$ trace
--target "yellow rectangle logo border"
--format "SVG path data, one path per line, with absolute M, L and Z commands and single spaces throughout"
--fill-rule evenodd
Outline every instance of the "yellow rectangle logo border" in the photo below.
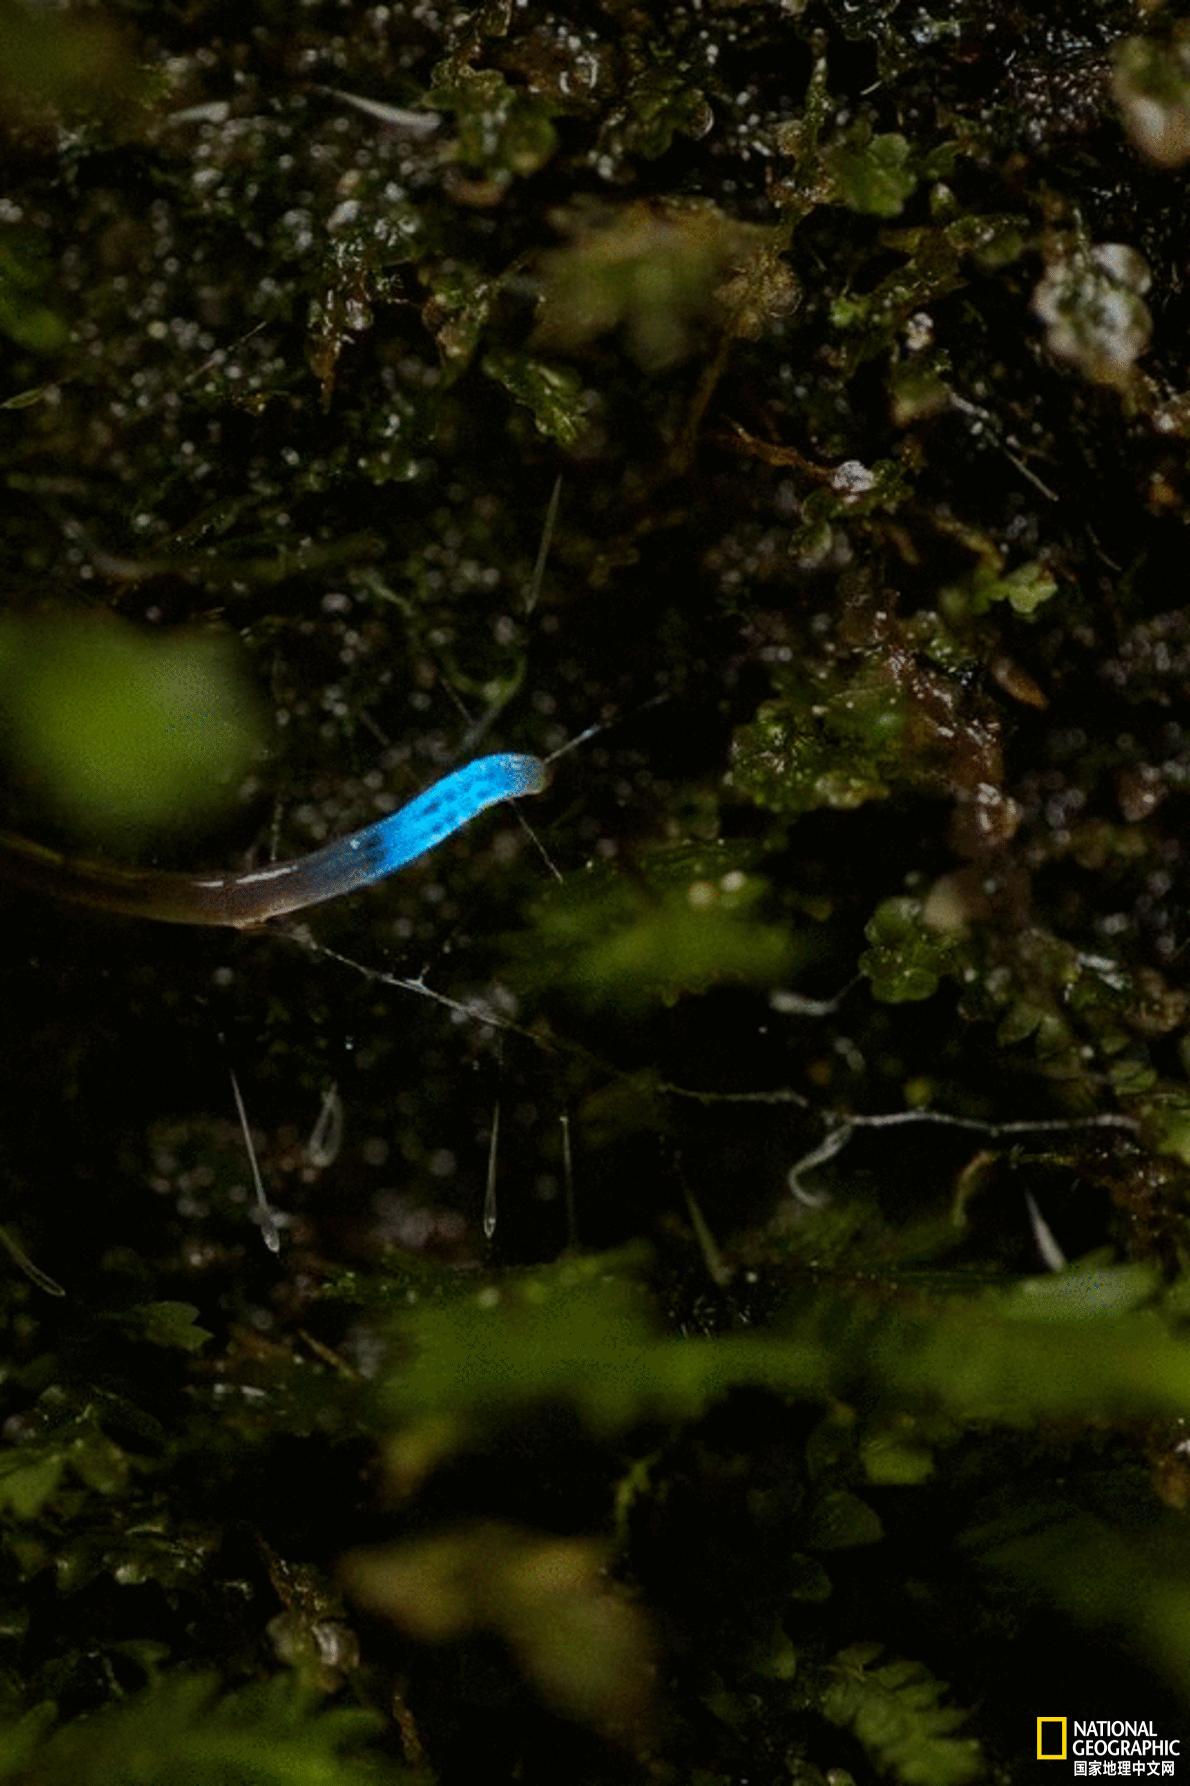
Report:
M 1037 1760 L 1065 1760 L 1067 1756 L 1067 1717 L 1048 1717 L 1038 1716 L 1037 1720 L 1036 1737 Z M 1058 1725 L 1061 1729 L 1061 1747 L 1059 1752 L 1046 1752 L 1044 1746 L 1043 1727 L 1047 1725 Z

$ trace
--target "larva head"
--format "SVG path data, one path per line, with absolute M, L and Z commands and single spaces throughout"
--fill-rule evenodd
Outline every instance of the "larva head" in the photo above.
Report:
M 549 780 L 549 771 L 542 759 L 526 754 L 506 753 L 489 758 L 495 780 L 502 789 L 502 798 L 517 798 L 538 793 L 544 790 Z

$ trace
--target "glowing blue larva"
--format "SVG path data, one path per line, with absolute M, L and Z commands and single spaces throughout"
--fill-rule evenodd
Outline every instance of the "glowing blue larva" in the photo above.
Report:
M 547 775 L 541 760 L 527 755 L 499 754 L 477 759 L 443 778 L 387 819 L 347 840 L 348 844 L 367 851 L 372 839 L 380 860 L 372 879 L 391 873 L 430 850 L 493 803 L 542 791 Z
M 388 818 L 293 861 L 230 876 L 197 876 L 153 870 L 122 869 L 66 857 L 21 838 L 0 834 L 0 860 L 8 877 L 29 888 L 98 907 L 171 922 L 245 927 L 343 895 L 382 879 L 429 851 L 492 804 L 542 791 L 549 777 L 545 763 L 533 756 L 505 753 L 479 758 L 442 778 Z

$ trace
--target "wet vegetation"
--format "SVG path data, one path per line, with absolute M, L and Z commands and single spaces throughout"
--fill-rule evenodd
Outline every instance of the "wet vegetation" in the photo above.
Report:
M 385 886 L 257 932 L 187 931 L 77 910 L 2 888 L 0 1779 L 26 1786 L 355 1786 L 363 1781 L 957 1786 L 1032 1780 L 1039 1714 L 1147 1717 L 1190 1731 L 1190 1033 L 1186 994 L 1190 651 L 1185 582 L 1190 378 L 1185 254 L 1190 38 L 1161 0 L 713 0 L 670 5 L 133 3 L 51 8 L 0 0 L 1 825 L 58 848 L 188 868 L 265 864 L 366 824 L 484 747 L 561 754 L 541 799 L 489 815 Z M 279 1255 L 263 1246 L 250 1158 L 282 1225 Z

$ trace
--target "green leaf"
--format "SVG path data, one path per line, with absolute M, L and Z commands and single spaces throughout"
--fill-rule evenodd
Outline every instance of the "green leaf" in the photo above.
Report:
M 42 288 L 48 280 L 48 258 L 39 239 L 31 233 L 9 230 L 0 235 L 0 331 L 18 346 L 37 353 L 53 354 L 62 350 L 69 341 L 69 328 L 65 321 L 41 296 Z
M 0 403 L 0 411 L 18 411 L 37 406 L 58 389 L 55 382 L 47 382 L 18 392 Z
M 825 1715 L 835 1724 L 851 1730 L 878 1770 L 906 1786 L 964 1786 L 984 1771 L 979 1743 L 956 1733 L 968 1714 L 943 1702 L 947 1689 L 921 1663 L 896 1661 L 873 1667 L 879 1653 L 878 1646 L 856 1645 L 840 1653 L 832 1667 L 821 1705 Z
M 1184 1699 L 1190 1692 L 1190 1553 L 1183 1513 L 1156 1504 L 1141 1464 L 1107 1482 L 1074 1478 L 1062 1484 L 1062 1493 L 1030 1493 L 1026 1484 L 1003 1490 L 988 1516 L 962 1534 L 961 1550 L 1012 1583 L 1024 1606 L 1055 1606 L 1104 1647 L 1125 1637 L 1127 1645 Z
M 832 1586 L 829 1574 L 816 1558 L 796 1552 L 789 1560 L 790 1566 L 788 1590 L 791 1599 L 799 1603 L 820 1604 L 831 1598 Z
M 697 1412 L 734 1383 L 773 1384 L 817 1398 L 829 1377 L 828 1355 L 816 1338 L 728 1336 L 713 1340 L 671 1337 L 662 1331 L 655 1307 L 635 1277 L 641 1258 L 630 1254 L 565 1260 L 544 1269 L 513 1274 L 434 1306 L 408 1311 L 393 1327 L 396 1358 L 377 1386 L 383 1409 L 399 1427 L 390 1452 L 399 1476 L 418 1473 L 450 1450 L 478 1442 L 544 1404 L 574 1407 L 593 1432 L 607 1436 L 648 1420 L 670 1420 Z
M 911 145 L 899 132 L 873 136 L 865 125 L 859 125 L 842 141 L 826 149 L 824 158 L 839 202 L 855 212 L 885 218 L 898 215 L 917 184 L 917 176 L 911 166 Z
M 565 447 L 574 446 L 588 429 L 590 416 L 590 401 L 581 378 L 573 368 L 558 366 L 527 354 L 504 350 L 487 354 L 483 360 L 483 370 L 531 413 L 540 433 Z
M 730 857 L 713 850 L 681 847 L 657 851 L 642 860 L 633 879 L 614 869 L 597 867 L 544 895 L 533 912 L 531 928 L 516 944 L 518 977 L 527 985 L 569 989 L 583 1004 L 629 1009 L 673 1000 L 724 983 L 774 984 L 783 980 L 793 965 L 797 946 L 788 929 L 761 916 L 768 885 L 759 877 L 732 866 Z
M 37 785 L 67 821 L 91 831 L 117 833 L 192 827 L 196 814 L 210 813 L 232 802 L 239 781 L 261 745 L 260 714 L 234 638 L 207 630 L 181 634 L 141 630 L 121 622 L 82 615 L 5 622 L 0 632 L 0 673 L 9 747 L 26 778 Z
M 531 93 L 510 84 L 499 71 L 491 68 L 476 69 L 454 58 L 434 69 L 434 83 L 427 97 L 430 106 L 453 114 L 456 132 L 455 152 L 460 163 L 500 184 L 535 173 L 553 156 L 558 136 L 551 118 L 551 106 Z
M 613 330 L 622 329 L 632 355 L 646 373 L 659 373 L 680 363 L 699 343 L 701 323 L 734 320 L 734 311 L 757 307 L 753 280 L 740 287 L 738 278 L 768 263 L 774 248 L 773 231 L 738 221 L 705 200 L 663 205 L 641 202 L 618 207 L 578 208 L 566 221 L 572 240 L 542 257 L 540 267 L 542 294 L 534 344 L 552 352 L 569 353 L 582 349 Z
M 908 717 L 906 704 L 879 664 L 872 664 L 849 677 L 837 668 L 782 678 L 779 697 L 760 706 L 754 720 L 737 729 L 732 746 L 732 783 L 740 794 L 772 810 L 794 815 L 824 807 L 847 810 L 889 795 L 894 779 L 910 770 L 911 752 L 902 750 Z
M 965 794 L 981 783 L 997 785 L 1004 774 L 993 735 L 977 708 L 958 705 L 953 672 L 962 658 L 943 628 L 910 622 L 887 627 L 879 648 L 822 660 L 811 657 L 782 666 L 773 673 L 775 693 L 733 736 L 731 781 L 740 794 L 773 811 L 792 816 L 823 808 L 846 810 L 901 792 L 932 795 Z M 850 499 L 843 495 L 844 473 L 866 467 L 837 467 L 831 491 L 818 490 L 805 502 L 805 517 L 823 498 L 822 519 L 832 526 Z M 879 462 L 871 490 L 861 499 L 893 506 L 891 484 Z
M 142 1304 L 130 1309 L 121 1319 L 129 1331 L 153 1345 L 178 1349 L 191 1353 L 199 1351 L 214 1336 L 197 1323 L 198 1308 L 188 1302 L 167 1300 Z
M 952 935 L 931 930 L 924 922 L 922 902 L 902 895 L 882 902 L 864 930 L 870 946 L 860 957 L 859 968 L 871 983 L 873 996 L 886 1004 L 918 1002 L 932 996 L 958 953 L 959 943 Z
M 882 1486 L 911 1486 L 927 1480 L 935 1470 L 934 1450 L 925 1440 L 925 1424 L 902 1412 L 888 1419 L 860 1441 L 859 1454 L 866 1478 L 871 1483 Z
M 8 0 L 0 0 L 0 37 L 4 43 L 0 63 L 0 114 L 11 111 L 38 119 L 47 107 L 77 119 L 79 114 L 106 113 L 114 120 L 135 111 L 136 102 L 144 98 L 148 82 L 138 67 L 134 48 L 115 24 L 96 12 L 64 17 L 43 14 L 40 9 Z
M 1009 1318 L 1019 1315 L 1030 1320 L 1077 1321 L 1136 1310 L 1154 1302 L 1160 1286 L 1156 1268 L 1141 1262 L 1114 1264 L 1098 1260 L 1084 1260 L 1071 1265 L 1065 1270 L 1023 1280 L 1004 1298 L 1003 1307 Z
M 1073 1295 L 1041 1288 L 1035 1295 L 1019 1289 L 939 1304 L 931 1318 L 889 1327 L 869 1339 L 872 1369 L 892 1395 L 946 1410 L 966 1420 L 993 1420 L 1027 1426 L 1040 1419 L 1127 1420 L 1170 1414 L 1190 1397 L 1190 1354 L 1155 1310 L 1128 1306 L 1137 1291 L 1137 1280 L 1125 1269 L 1123 1283 L 1079 1281 Z
M 659 47 L 635 71 L 625 90 L 622 103 L 616 107 L 604 127 L 604 142 L 622 155 L 634 155 L 652 161 L 667 153 L 679 134 L 697 139 L 708 132 L 715 117 L 702 91 L 692 83 L 690 68 L 677 64 Z
M 1190 1091 L 1172 1088 L 1149 1100 L 1144 1109 L 1145 1132 L 1147 1143 L 1159 1153 L 1171 1156 L 1186 1165 L 1190 1165 Z
M 56 1720 L 56 1708 L 52 1703 L 44 1702 L 33 1707 L 23 1716 L 11 1721 L 0 1720 L 0 1780 L 9 1780 L 19 1775 L 26 1776 L 29 1765 L 44 1738 L 53 1727 Z
M 878 1542 L 884 1534 L 880 1518 L 868 1504 L 849 1491 L 839 1489 L 830 1491 L 821 1497 L 811 1510 L 805 1541 L 808 1548 L 817 1551 L 851 1548 Z
M 36 1516 L 57 1490 L 67 1463 L 62 1453 L 40 1452 L 28 1457 L 19 1451 L 0 1460 L 0 1509 L 11 1511 L 18 1519 L 27 1520 Z
M 346 1582 L 355 1599 L 423 1641 L 443 1641 L 485 1631 L 502 1637 L 542 1696 L 565 1715 L 599 1726 L 625 1729 L 645 1714 L 650 1696 L 651 1648 L 643 1614 L 607 1582 L 603 1548 L 591 1540 L 547 1534 L 489 1520 L 384 1549 L 352 1553 L 345 1562 Z
M 21 1521 L 38 1516 L 71 1476 L 95 1493 L 106 1496 L 120 1492 L 128 1482 L 132 1466 L 130 1456 L 102 1430 L 92 1404 L 64 1402 L 55 1390 L 49 1390 L 27 1419 L 32 1429 L 29 1438 L 0 1454 L 0 1505 L 8 1508 Z
M 145 1690 L 111 1704 L 94 1715 L 72 1721 L 38 1743 L 30 1743 L 27 1721 L 0 1734 L 0 1779 L 36 1779 L 39 1786 L 160 1786 L 167 1780 L 184 1780 L 187 1786 L 396 1786 L 407 1775 L 360 1752 L 362 1744 L 377 1730 L 377 1720 L 364 1711 L 323 1709 L 286 1676 L 221 1697 L 216 1678 L 208 1674 L 166 1674 Z
M 1057 592 L 1059 585 L 1042 563 L 1031 561 L 1008 571 L 991 562 L 979 563 L 964 584 L 946 586 L 939 594 L 939 603 L 943 612 L 953 619 L 984 614 L 996 603 L 1005 603 L 1017 614 L 1026 619 L 1033 619 L 1039 608 Z

